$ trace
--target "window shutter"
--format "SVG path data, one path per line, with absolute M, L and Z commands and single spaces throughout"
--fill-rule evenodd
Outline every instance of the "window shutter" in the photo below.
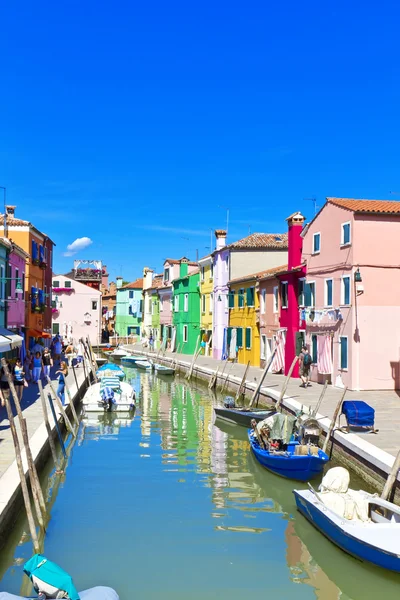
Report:
M 235 293 L 234 291 L 230 291 L 229 294 L 228 299 L 229 297 L 229 308 L 234 308 L 235 302 Z
M 251 347 L 251 335 L 252 331 L 250 327 L 246 328 L 246 349 L 250 349 Z
M 7 277 L 6 284 L 6 298 L 11 297 L 11 285 L 12 269 L 10 264 L 7 264 L 6 267 L 6 279 Z
M 306 283 L 305 286 L 305 306 L 310 307 L 312 302 L 312 298 L 311 285 L 308 283 Z
M 244 306 L 244 291 L 245 290 L 241 289 L 239 291 L 239 300 L 238 304 L 239 308 Z
M 304 341 L 304 332 L 300 331 L 297 331 L 296 334 L 296 354 L 298 357 L 301 352 Z
M 341 337 L 341 345 L 340 343 L 341 349 L 340 348 L 341 354 L 341 368 L 343 369 L 347 369 L 348 367 L 348 348 L 347 346 L 348 342 L 347 338 L 343 337 Z
M 232 332 L 232 328 L 230 327 L 228 327 L 227 330 L 227 348 L 229 351 L 231 340 Z
M 238 348 L 242 348 L 243 346 L 243 328 L 237 328 L 237 344 Z
M 318 360 L 318 356 L 317 347 L 318 347 L 317 340 L 317 335 L 313 335 L 312 338 L 312 359 L 313 363 L 317 364 Z
M 246 303 L 248 307 L 250 307 L 254 306 L 254 288 L 251 287 L 246 289 Z

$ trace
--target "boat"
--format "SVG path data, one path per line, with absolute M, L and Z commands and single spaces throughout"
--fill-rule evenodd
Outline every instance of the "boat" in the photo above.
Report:
M 124 357 L 128 355 L 128 353 L 127 351 L 120 348 L 117 348 L 112 352 L 108 355 L 111 356 L 115 359 L 122 359 L 122 357 Z
M 131 367 L 134 366 L 137 361 L 141 361 L 145 359 L 144 358 L 143 356 L 137 356 L 133 355 L 131 356 L 126 356 L 122 357 L 121 362 L 123 365 Z
M 136 361 L 136 364 L 135 362 L 136 367 L 143 369 L 150 370 L 152 369 L 153 365 L 152 363 L 146 360 L 139 360 L 141 361 Z
M 312 488 L 304 490 L 293 490 L 297 507 L 307 520 L 332 542 L 347 553 L 362 561 L 368 562 L 396 573 L 400 573 L 400 508 L 394 504 L 362 490 L 356 491 L 347 488 L 350 478 L 347 470 L 342 467 L 336 467 L 329 470 L 322 481 L 319 493 Z M 347 472 L 347 476 L 343 485 L 337 486 L 338 471 Z M 334 485 L 326 485 L 328 479 Z
M 226 396 L 223 402 L 224 406 L 214 406 L 215 417 L 235 424 L 242 425 L 248 428 L 250 425 L 253 418 L 257 423 L 265 419 L 276 412 L 275 408 L 273 406 L 261 408 L 235 407 L 235 399 L 231 396 Z
M 97 370 L 96 374 L 98 378 L 99 379 L 100 379 L 105 376 L 107 377 L 112 376 L 116 376 L 121 380 L 125 379 L 126 374 L 125 373 L 119 366 L 114 364 L 115 363 L 106 363 Z
M 94 412 L 100 413 L 107 412 L 132 412 L 135 408 L 135 390 L 130 384 L 120 381 L 118 377 L 103 377 L 100 382 L 96 383 L 89 387 L 82 401 L 83 409 L 85 413 Z
M 274 473 L 283 477 L 305 482 L 320 474 L 329 459 L 328 455 L 315 445 L 309 444 L 302 444 L 291 435 L 295 421 L 295 417 L 276 413 L 258 424 L 253 422 L 254 427 L 248 430 L 248 436 L 252 452 L 259 463 L 264 467 Z M 268 426 L 270 430 L 269 440 L 264 444 L 263 428 L 269 420 Z M 285 431 L 284 435 L 278 431 Z
M 154 364 L 154 368 L 158 375 L 174 375 L 175 373 L 175 369 L 171 367 L 169 367 L 159 364 Z
M 107 362 L 107 358 L 98 356 L 99 355 L 95 355 L 95 361 L 98 367 L 100 367 L 106 363 Z

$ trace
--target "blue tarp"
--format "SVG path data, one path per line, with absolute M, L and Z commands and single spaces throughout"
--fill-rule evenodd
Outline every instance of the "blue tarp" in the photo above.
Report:
M 55 563 L 49 560 L 41 554 L 36 554 L 24 564 L 24 572 L 32 580 L 33 575 L 42 581 L 68 593 L 69 600 L 80 600 L 80 597 L 76 589 L 73 584 L 71 576 Z
M 375 410 L 370 406 L 366 402 L 357 400 L 343 401 L 342 414 L 346 415 L 347 422 L 349 426 L 358 427 L 367 427 L 374 428 L 374 420 Z

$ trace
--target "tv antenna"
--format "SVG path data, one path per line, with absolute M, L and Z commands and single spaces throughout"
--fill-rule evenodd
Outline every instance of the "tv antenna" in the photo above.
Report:
M 320 207 L 317 204 L 317 198 L 315 197 L 306 197 L 308 198 L 304 198 L 304 200 L 313 202 L 314 206 L 314 215 L 316 215 Z

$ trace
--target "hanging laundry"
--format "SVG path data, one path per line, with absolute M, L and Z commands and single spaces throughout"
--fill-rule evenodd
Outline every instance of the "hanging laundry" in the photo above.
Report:
M 317 335 L 317 369 L 320 374 L 332 374 L 332 339 L 330 335 Z

